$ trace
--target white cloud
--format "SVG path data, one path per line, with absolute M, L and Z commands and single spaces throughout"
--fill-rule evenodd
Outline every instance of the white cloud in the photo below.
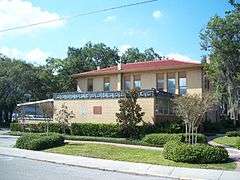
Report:
M 128 29 L 125 33 L 124 31 L 124 35 L 133 36 L 146 36 L 148 34 L 148 30 L 146 29 L 135 28 L 132 28 Z
M 116 16 L 107 16 L 104 20 L 104 22 L 108 23 L 111 22 L 115 22 L 116 20 Z
M 60 18 L 60 16 L 56 13 L 49 12 L 40 8 L 41 7 L 33 6 L 32 2 L 21 0 L 0 0 L 0 30 L 6 29 L 12 27 L 26 25 L 35 23 L 40 22 L 47 21 Z M 56 21 L 56 22 L 44 24 L 43 25 L 35 26 L 30 28 L 14 31 L 15 34 L 20 32 L 23 33 L 30 32 L 37 29 L 50 28 L 55 28 L 63 25 L 65 23 L 62 21 Z M 10 32 L 11 31 L 6 31 L 8 32 L 0 33 L 0 35 L 4 35 Z
M 28 61 L 29 59 L 29 61 L 34 63 L 34 62 L 38 64 L 43 64 L 48 57 L 49 57 L 48 53 L 46 53 L 41 50 L 37 48 L 34 49 L 28 52 L 27 53 L 25 56 Z
M 171 58 L 178 60 L 190 62 L 192 61 L 193 62 L 199 62 L 195 60 L 194 60 L 190 57 L 186 55 L 179 53 L 170 53 L 166 55 L 166 57 Z
M 160 10 L 155 10 L 156 11 L 153 11 L 152 16 L 154 19 L 158 19 L 163 16 L 162 15 L 162 14 Z
M 128 44 L 124 44 L 120 46 L 119 47 L 119 55 L 121 55 L 125 52 L 130 48 L 132 47 L 132 46 Z
M 22 51 L 16 48 L 2 47 L 0 47 L 0 53 L 5 55 L 11 58 L 26 60 L 26 62 L 27 62 L 39 65 L 45 64 L 45 60 L 50 56 L 49 53 L 47 53 L 38 48 L 33 49 L 29 51 Z

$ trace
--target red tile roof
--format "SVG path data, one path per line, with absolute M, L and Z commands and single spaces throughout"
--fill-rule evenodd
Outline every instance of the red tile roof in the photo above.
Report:
M 151 71 L 155 70 L 172 69 L 190 68 L 195 67 L 201 67 L 201 64 L 197 62 L 191 62 L 183 61 L 172 59 L 168 59 L 164 60 L 159 60 L 149 61 L 139 62 L 133 63 L 121 64 L 121 71 L 120 69 L 119 71 L 117 66 L 115 66 L 99 69 L 100 70 L 94 70 L 82 73 L 72 75 L 74 76 L 72 77 L 83 77 L 101 75 L 111 74 L 122 73 L 134 72 Z

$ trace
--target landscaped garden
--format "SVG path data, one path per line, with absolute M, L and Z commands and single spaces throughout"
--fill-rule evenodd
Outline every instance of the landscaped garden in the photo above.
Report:
M 125 161 L 143 163 L 147 163 L 160 165 L 173 166 L 183 167 L 200 168 L 223 169 L 228 170 L 232 170 L 236 168 L 236 164 L 234 162 L 214 163 L 205 164 L 189 163 L 175 162 L 171 160 L 166 159 L 163 155 L 163 151 L 159 150 L 148 150 L 137 148 L 118 147 L 113 145 L 93 144 L 84 143 L 82 144 L 67 144 L 64 146 L 62 146 L 46 150 L 48 152 L 58 153 L 71 155 L 91 157 L 105 159 Z
M 224 169 L 236 169 L 236 164 L 230 161 L 227 150 L 221 147 L 208 145 L 206 136 L 197 132 L 200 123 L 204 114 L 210 107 L 214 105 L 214 100 L 212 96 L 208 95 L 201 97 L 195 95 L 183 96 L 178 98 L 174 101 L 177 115 L 183 119 L 182 121 L 168 122 L 158 124 L 147 124 L 142 121 L 143 114 L 141 107 L 137 103 L 137 92 L 133 91 L 123 99 L 119 100 L 120 110 L 116 115 L 118 124 L 68 123 L 70 118 L 74 115 L 64 104 L 57 114 L 57 118 L 58 123 L 49 123 L 27 124 L 11 123 L 11 134 L 21 135 L 14 147 L 25 149 L 36 150 L 43 150 L 50 152 L 91 157 L 98 158 L 155 164 L 174 166 L 203 168 Z M 163 147 L 155 150 L 144 148 L 121 147 L 120 145 L 95 143 L 96 142 L 106 142 L 122 144 L 130 144 L 148 146 Z M 64 144 L 64 140 L 74 140 L 79 142 L 73 142 Z M 93 141 L 93 143 L 89 143 L 85 141 Z
M 225 136 L 221 137 L 220 137 L 213 139 L 214 142 L 219 144 L 232 147 L 240 149 L 240 131 L 229 131 L 231 132 L 227 132 Z

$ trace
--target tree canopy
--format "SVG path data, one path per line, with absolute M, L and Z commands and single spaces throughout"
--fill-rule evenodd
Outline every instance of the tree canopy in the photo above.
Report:
M 103 68 L 115 65 L 120 62 L 120 57 L 124 63 L 133 62 L 161 58 L 151 47 L 142 52 L 137 48 L 130 48 L 119 57 L 119 50 L 115 47 L 110 47 L 102 43 L 93 43 L 89 42 L 79 48 L 68 47 L 66 58 L 63 59 L 50 57 L 46 60 L 46 65 L 38 66 L 25 62 L 24 60 L 12 59 L 0 54 L 0 123 L 4 121 L 9 123 L 11 119 L 13 111 L 18 103 L 29 101 L 41 100 L 43 99 L 52 98 L 53 93 L 71 91 L 76 91 L 75 83 L 71 76 L 72 74 L 85 72 L 96 69 L 98 65 Z
M 236 120 L 237 116 L 237 109 L 238 99 L 237 90 L 240 85 L 240 4 L 235 2 L 234 0 L 230 0 L 230 2 L 233 7 L 232 11 L 227 11 L 224 17 L 216 16 L 212 17 L 208 23 L 207 26 L 200 35 L 201 39 L 201 45 L 203 49 L 208 52 L 210 63 L 205 65 L 205 69 L 215 91 L 228 105 L 228 110 L 232 118 Z

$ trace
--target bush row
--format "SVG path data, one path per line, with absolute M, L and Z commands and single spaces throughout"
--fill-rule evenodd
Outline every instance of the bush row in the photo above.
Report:
M 47 124 L 48 123 L 42 122 L 38 123 L 30 123 L 26 124 L 12 123 L 10 125 L 10 130 L 13 131 L 25 132 L 36 133 L 44 133 L 46 132 Z M 49 123 L 49 132 L 58 133 L 63 133 L 61 125 L 58 123 Z M 68 127 L 66 127 L 66 132 L 69 133 L 70 133 L 70 128 Z
M 186 137 L 185 134 L 180 134 L 182 133 L 176 134 L 171 134 L 161 133 L 157 134 L 150 134 L 145 136 L 141 141 L 147 144 L 159 146 L 163 146 L 165 144 L 170 141 L 175 141 L 184 142 L 186 141 Z M 205 135 L 201 134 L 197 134 L 197 142 L 200 143 L 206 143 L 207 141 L 207 139 Z
M 83 123 L 72 123 L 70 127 L 66 127 L 66 133 L 68 134 L 80 136 L 87 136 L 106 137 L 123 137 L 123 134 L 120 127 L 116 124 L 103 124 Z M 178 122 L 165 122 L 161 123 L 157 124 L 159 125 L 146 124 L 142 126 L 138 126 L 139 137 L 143 137 L 145 134 L 162 132 L 163 133 L 177 133 L 181 132 L 178 126 L 177 125 Z M 10 127 L 11 131 L 29 132 L 38 133 L 42 133 L 46 132 L 47 123 L 43 122 L 32 124 L 27 124 L 11 123 Z M 56 123 L 49 123 L 49 132 L 62 133 L 62 129 L 60 124 Z
M 227 161 L 229 157 L 227 150 L 226 150 L 222 147 L 212 146 L 205 144 L 195 144 L 193 145 L 184 143 L 177 141 L 168 141 L 164 146 L 163 154 L 166 159 L 172 160 L 176 162 L 198 163 L 219 163 Z
M 240 131 L 228 131 L 230 132 L 226 132 L 226 136 L 231 137 L 236 137 L 240 136 Z
M 71 126 L 71 133 L 72 135 L 85 136 L 89 136 L 106 137 L 121 137 L 121 131 L 120 127 L 116 124 L 101 124 L 83 123 L 72 123 Z
M 22 149 L 37 150 L 41 150 L 50 148 L 59 146 L 64 145 L 64 138 L 62 135 L 56 134 L 51 134 L 47 135 L 43 133 L 42 134 L 36 133 L 27 133 L 17 139 L 15 147 Z

